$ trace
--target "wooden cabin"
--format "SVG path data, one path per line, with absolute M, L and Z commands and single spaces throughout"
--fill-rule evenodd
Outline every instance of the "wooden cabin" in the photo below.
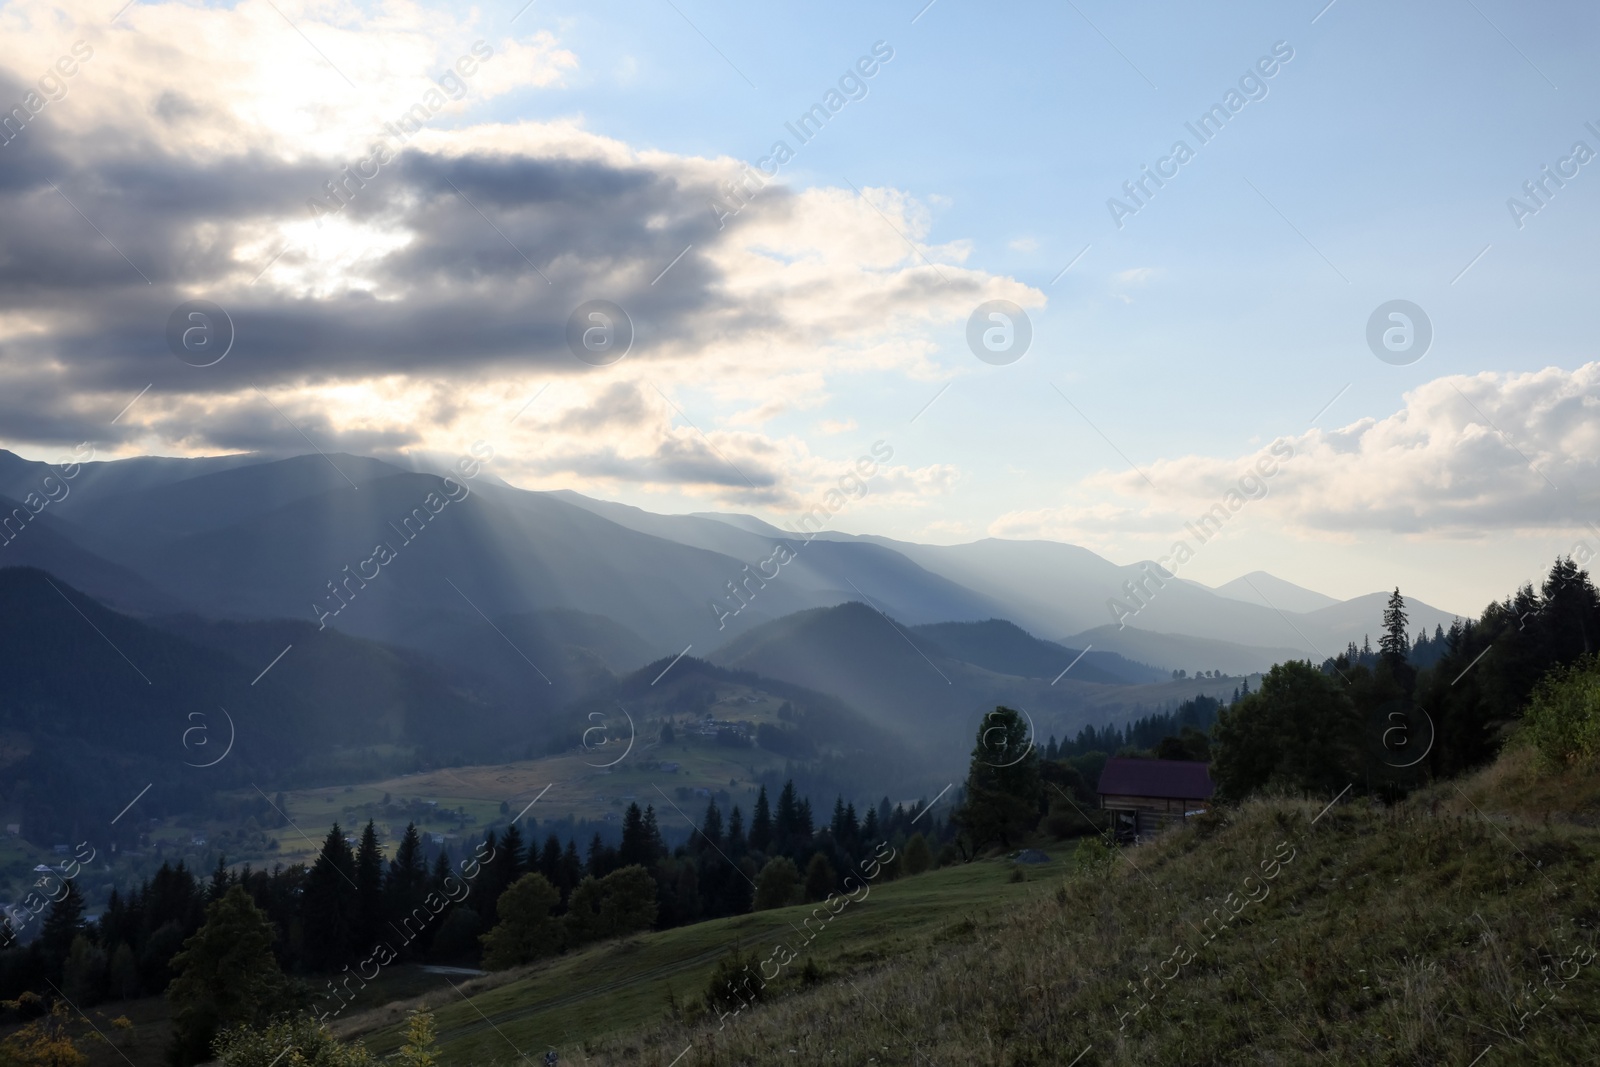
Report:
M 1116 757 L 1108 760 L 1099 779 L 1098 792 L 1102 809 L 1112 813 L 1114 830 L 1119 838 L 1136 840 L 1149 836 L 1208 809 L 1214 790 L 1206 761 L 1194 761 Z

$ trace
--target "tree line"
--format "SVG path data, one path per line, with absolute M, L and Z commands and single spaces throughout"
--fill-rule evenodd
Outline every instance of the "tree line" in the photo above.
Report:
M 245 1017 L 228 1004 L 263 1004 L 325 1018 L 334 1015 L 385 966 L 396 961 L 464 963 L 506 968 L 612 936 L 819 899 L 840 888 L 841 877 L 885 840 L 900 845 L 915 837 L 904 870 L 926 870 L 954 830 L 918 803 L 869 806 L 861 813 L 841 796 L 822 825 L 790 780 L 772 803 L 762 786 L 748 819 L 737 805 L 725 814 L 713 798 L 686 844 L 668 848 L 652 806 L 629 805 L 614 846 L 595 833 L 582 856 L 575 838 L 549 834 L 540 846 L 525 844 L 519 824 L 488 832 L 470 854 L 454 862 L 444 850 L 429 865 L 420 831 L 410 823 L 389 857 L 370 820 L 353 844 L 339 824 L 331 826 L 314 861 L 262 870 L 219 862 L 207 879 L 180 863 L 164 865 L 134 889 L 113 891 L 101 917 L 86 922 L 83 896 L 73 883 L 50 909 L 35 941 L 0 952 L 0 999 L 17 1012 L 24 993 L 49 999 L 53 988 L 80 1006 L 166 993 L 179 1011 L 176 1063 L 204 1060 L 217 1027 Z M 259 987 L 254 976 L 209 973 L 205 981 L 190 980 L 197 958 L 230 943 L 251 945 L 252 967 L 285 977 Z M 236 996 L 217 992 L 235 978 L 249 988 Z M 212 960 L 212 970 L 239 966 Z
M 1327 795 L 1350 785 L 1381 795 L 1401 794 L 1423 782 L 1460 775 L 1491 762 L 1524 724 L 1524 714 L 1544 692 L 1545 725 L 1558 720 L 1566 725 L 1549 729 L 1586 729 L 1579 707 L 1557 715 L 1560 698 L 1548 680 L 1566 678 L 1569 689 L 1581 689 L 1600 640 L 1600 598 L 1589 576 L 1568 556 L 1556 560 L 1538 589 L 1527 583 L 1513 595 L 1487 606 L 1477 620 L 1458 620 L 1431 638 L 1409 639 L 1404 599 L 1397 587 L 1387 601 L 1378 650 L 1349 648 L 1318 666 L 1306 660 L 1278 664 L 1265 676 L 1259 689 L 1221 712 L 1212 735 L 1217 754 L 1211 771 L 1222 797 L 1236 799 L 1264 788 Z

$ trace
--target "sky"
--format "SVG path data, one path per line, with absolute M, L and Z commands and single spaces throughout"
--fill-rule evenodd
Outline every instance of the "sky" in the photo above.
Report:
M 17 2 L 0 13 L 0 446 L 42 460 L 89 440 L 99 456 L 339 452 L 436 460 L 490 442 L 497 476 L 528 489 L 567 488 L 661 512 L 736 511 L 780 522 L 812 507 L 875 447 L 893 456 L 831 519 L 835 529 L 941 544 L 995 537 L 1067 540 L 1122 564 L 1162 555 L 1196 516 L 1221 503 L 1236 514 L 1181 572 L 1213 586 L 1258 568 L 1340 598 L 1392 587 L 1463 615 L 1539 576 L 1558 553 L 1600 554 L 1600 364 L 1592 337 L 1594 241 L 1600 230 L 1600 82 L 1592 60 L 1600 12 L 1575 3 L 1444 2 L 1191 5 L 930 3 L 739 5 L 717 0 L 449 5 L 242 0 L 234 4 Z

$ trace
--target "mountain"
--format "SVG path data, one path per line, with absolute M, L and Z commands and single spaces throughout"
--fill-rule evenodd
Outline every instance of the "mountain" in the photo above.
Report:
M 710 654 L 711 662 L 825 690 L 858 709 L 867 721 L 897 737 L 903 749 L 950 773 L 964 767 L 981 718 L 999 704 L 1021 709 L 1033 720 L 1038 735 L 1074 735 L 1082 726 L 1124 722 L 1150 712 L 1168 709 L 1200 691 L 1213 696 L 1228 696 L 1239 679 L 1166 681 L 1140 685 L 1116 685 L 1075 677 L 1077 668 L 1057 681 L 1000 673 L 965 660 L 920 633 L 860 602 L 851 602 L 832 608 L 810 609 L 764 625 L 731 640 Z M 968 644 L 998 666 L 1001 661 L 984 649 L 985 641 L 968 638 Z M 1051 677 L 1072 661 L 1066 655 Z M 1026 653 L 1015 651 L 1004 655 L 1020 657 Z
M 468 670 L 525 671 L 539 681 L 540 659 L 600 637 L 529 636 L 540 656 L 493 632 L 486 619 L 563 610 L 598 617 L 645 645 L 628 653 L 636 662 L 685 650 L 705 652 L 742 633 L 799 611 L 864 600 L 910 626 L 1005 619 L 1037 638 L 1085 632 L 1115 621 L 1141 631 L 1323 657 L 1376 630 L 1381 613 L 1368 597 L 1340 603 L 1258 572 L 1214 591 L 1146 564 L 1119 566 L 1081 547 L 1050 542 L 989 539 L 942 547 L 825 532 L 807 538 L 744 515 L 660 515 L 566 491 L 530 493 L 499 482 L 490 464 L 454 490 L 468 495 L 419 512 L 426 500 L 445 501 L 440 476 L 392 462 L 338 453 L 279 458 L 254 455 L 179 459 L 149 458 L 81 463 L 64 498 L 47 506 L 33 533 L 54 532 L 51 554 L 24 557 L 132 612 L 149 615 L 187 610 L 211 617 L 309 619 L 354 635 L 428 650 Z M 0 452 L 0 491 L 31 493 L 54 468 Z M 1453 616 L 1412 599 L 1412 630 L 1449 624 Z M 1188 659 L 1147 659 L 1159 671 L 1192 667 Z M 366 563 L 381 545 L 397 557 L 390 563 Z M 596 659 L 610 671 L 620 668 L 615 654 Z M 1077 667 L 1108 666 L 1094 661 L 1099 645 Z
M 1336 599 L 1278 578 L 1264 571 L 1257 570 L 1214 588 L 1214 592 L 1228 598 L 1294 613 L 1309 613 L 1341 603 Z
M 1302 613 L 1237 599 L 1167 573 L 1152 563 L 1118 566 L 1081 547 L 1050 542 L 989 539 L 955 546 L 926 546 L 873 537 L 866 539 L 897 550 L 929 571 L 986 593 L 1008 605 L 1003 615 L 1034 634 L 1080 634 L 1120 620 L 1126 629 L 1223 641 L 1258 648 L 1295 650 L 1295 655 L 1319 660 L 1378 630 L 1384 594 L 1373 594 Z M 1412 631 L 1450 625 L 1455 616 L 1410 597 L 1406 599 Z M 1144 660 L 1167 669 L 1189 667 L 1188 663 Z M 1299 588 L 1274 582 L 1275 590 Z M 1301 594 L 1299 603 L 1312 602 Z
M 76 538 L 82 535 L 75 525 L 52 514 L 52 505 L 46 504 L 37 514 L 20 502 L 0 496 L 0 521 L 4 522 L 5 533 L 0 536 L 0 567 L 34 567 L 58 576 L 105 604 L 136 615 L 178 611 L 182 606 L 179 601 L 129 569 L 101 557 L 83 547 Z
M 760 577 L 776 569 L 780 576 L 770 582 L 794 591 L 809 607 L 834 605 L 847 600 L 868 597 L 895 616 L 916 623 L 982 619 L 1005 611 L 1001 602 L 921 567 L 899 552 L 864 540 L 806 536 L 777 528 L 747 516 L 733 516 L 731 521 L 704 514 L 670 516 L 656 515 L 631 506 L 595 500 L 567 490 L 549 494 L 640 533 L 721 554 L 750 567 L 757 579 L 739 595 L 753 592 L 752 608 L 764 589 Z M 793 558 L 777 567 L 760 568 L 782 544 Z M 717 598 L 727 607 L 738 607 L 739 601 L 724 588 Z M 743 581 L 749 572 L 739 569 L 729 577 Z
M 1023 677 L 1056 679 L 1070 668 L 1075 680 L 1117 685 L 1163 681 L 1168 673 L 1130 660 L 1112 652 L 1089 652 L 1083 655 L 1076 649 L 1033 637 L 1014 624 L 999 618 L 977 623 L 950 622 L 913 627 L 911 631 L 954 657 L 996 673 Z
M 1219 670 L 1230 675 L 1246 675 L 1266 671 L 1275 663 L 1305 658 L 1306 654 L 1298 649 L 1289 647 L 1264 648 L 1180 634 L 1162 634 L 1134 628 L 1106 625 L 1063 638 L 1064 643 L 1115 653 L 1132 660 L 1161 665 L 1170 670 L 1181 669 L 1190 672 Z
M 338 633 L 298 620 L 218 622 L 187 615 L 145 621 L 118 613 L 37 568 L 0 568 L 0 743 L 0 808 L 20 812 L 25 836 L 38 845 L 103 826 L 138 794 L 141 814 L 112 833 L 130 832 L 147 817 L 206 808 L 214 791 L 379 777 L 422 766 L 478 762 L 543 753 L 559 732 L 559 722 L 545 705 L 509 699 L 491 683 L 417 653 Z M 552 658 L 547 662 L 558 686 L 573 694 L 617 682 L 609 671 L 575 677 Z

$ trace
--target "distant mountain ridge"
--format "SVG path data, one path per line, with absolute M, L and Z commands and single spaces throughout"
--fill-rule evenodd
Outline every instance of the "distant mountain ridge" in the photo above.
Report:
M 229 456 L 188 460 L 153 458 L 84 463 L 68 498 L 50 505 L 31 530 L 33 547 L 12 558 L 41 565 L 129 612 L 152 615 L 184 610 L 234 619 L 318 618 L 316 605 L 346 589 L 354 598 L 329 624 L 350 633 L 426 650 L 446 631 L 465 632 L 475 617 L 482 636 L 497 638 L 483 620 L 533 612 L 572 611 L 603 618 L 643 642 L 643 658 L 718 647 L 737 635 L 799 611 L 864 599 L 909 626 L 1007 620 L 1039 640 L 1086 634 L 1114 621 L 1111 602 L 1130 606 L 1115 646 L 1096 647 L 1161 670 L 1194 669 L 1188 652 L 1157 635 L 1224 642 L 1237 669 L 1263 669 L 1285 652 L 1320 659 L 1378 629 L 1381 593 L 1340 602 L 1258 571 L 1213 590 L 1144 565 L 1120 566 L 1080 547 L 1053 542 L 988 540 L 941 547 L 827 532 L 808 538 L 744 515 L 661 515 L 567 491 L 529 492 L 501 484 L 488 462 L 464 502 L 450 505 L 415 543 L 397 538 L 399 522 L 442 484 L 438 475 L 363 456 L 315 454 L 295 457 Z M 51 469 L 0 451 L 0 492 L 25 492 Z M 399 558 L 369 582 L 350 577 L 376 545 L 391 543 Z M 1454 616 L 1409 599 L 1412 630 L 1448 626 Z M 1080 648 L 1094 641 L 1073 637 L 1063 643 Z

